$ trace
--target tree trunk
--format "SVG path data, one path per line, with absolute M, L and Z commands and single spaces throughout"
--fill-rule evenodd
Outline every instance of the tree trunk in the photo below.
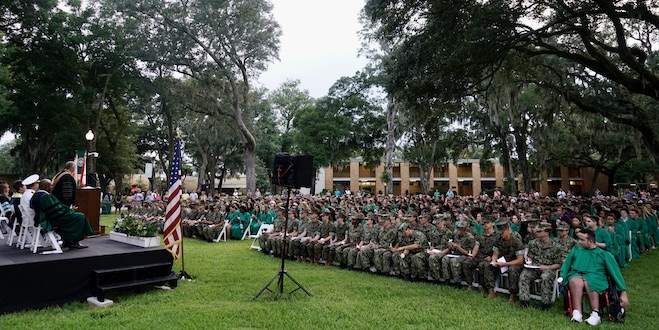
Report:
M 527 157 L 527 153 L 526 134 L 524 134 L 526 127 L 519 127 L 515 133 L 517 154 L 518 156 L 520 171 L 523 177 L 523 190 L 528 193 L 533 188 L 532 181 L 532 177 Z
M 220 193 L 222 192 L 222 188 L 225 175 L 226 171 L 226 169 L 223 165 L 222 167 L 219 178 L 218 188 L 217 188 Z
M 386 143 L 385 166 L 385 170 L 388 175 L 388 179 L 386 183 L 386 194 L 388 195 L 393 193 L 393 156 L 395 147 L 396 113 L 397 108 L 394 103 L 395 102 L 392 96 L 389 96 L 389 100 L 387 108 L 387 139 Z
M 596 188 L 600 173 L 600 169 L 596 167 L 595 166 L 594 171 L 593 178 L 589 192 L 591 197 L 592 196 L 593 196 L 596 189 Z
M 512 152 L 507 139 L 507 135 L 505 133 L 501 133 L 503 134 L 499 137 L 501 140 L 502 155 L 503 163 L 507 167 L 506 176 L 506 184 L 509 195 L 517 195 L 517 186 L 515 182 L 515 178 L 514 171 L 511 154 Z

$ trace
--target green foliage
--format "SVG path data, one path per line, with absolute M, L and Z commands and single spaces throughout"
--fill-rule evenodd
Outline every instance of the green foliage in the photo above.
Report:
M 157 234 L 159 226 L 159 222 L 146 222 L 141 219 L 137 219 L 130 217 L 122 219 L 115 219 L 113 226 L 113 231 L 126 234 L 130 236 L 147 237 L 153 237 Z
M 299 151 L 314 155 L 314 167 L 318 168 L 330 165 L 336 165 L 355 155 L 362 156 L 368 167 L 374 167 L 380 164 L 380 160 L 384 152 L 384 146 L 386 139 L 386 120 L 383 109 L 377 100 L 371 96 L 373 86 L 367 76 L 363 73 L 359 73 L 352 77 L 342 77 L 331 87 L 328 96 L 317 100 L 315 106 L 303 109 L 294 121 L 296 146 Z
M 488 88 L 493 81 L 495 74 L 506 67 L 505 61 L 518 57 L 527 68 L 527 74 L 518 76 L 525 81 L 534 83 L 546 93 L 554 93 L 561 98 L 576 105 L 583 111 L 602 115 L 614 122 L 630 126 L 642 133 L 646 145 L 655 155 L 659 154 L 659 136 L 655 133 L 659 128 L 659 77 L 657 73 L 658 57 L 654 45 L 659 35 L 656 23 L 659 18 L 656 2 L 632 1 L 548 1 L 528 3 L 523 1 L 457 1 L 367 0 L 364 12 L 374 30 L 372 34 L 377 40 L 393 46 L 383 61 L 386 90 L 409 105 L 421 105 L 444 111 L 435 105 L 458 100 Z

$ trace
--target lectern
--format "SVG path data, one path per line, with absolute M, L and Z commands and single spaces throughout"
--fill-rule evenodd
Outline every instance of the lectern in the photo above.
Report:
M 77 188 L 76 191 L 75 204 L 78 206 L 76 211 L 86 214 L 88 220 L 94 231 L 94 235 L 100 235 L 100 212 L 101 188 L 92 188 L 86 187 L 84 188 Z

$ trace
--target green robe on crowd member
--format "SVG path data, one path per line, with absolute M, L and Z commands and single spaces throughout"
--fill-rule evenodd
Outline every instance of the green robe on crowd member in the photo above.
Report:
M 518 234 L 521 228 L 520 226 L 512 222 L 510 222 L 510 228 L 513 230 L 511 231 L 518 232 Z M 495 228 L 496 230 L 496 227 Z
M 475 221 L 471 221 L 471 228 L 475 234 L 474 235 L 474 236 L 479 235 L 483 233 L 483 229 L 482 225 L 478 223 Z
M 607 275 L 611 277 L 615 283 L 618 291 L 627 291 L 626 285 L 619 268 L 613 256 L 608 252 L 597 247 L 593 249 L 586 249 L 579 245 L 571 250 L 563 264 L 560 270 L 560 276 L 563 277 L 563 285 L 568 286 L 570 279 L 576 276 L 582 276 L 589 286 L 591 290 L 596 292 L 601 293 L 608 289 L 609 284 Z
M 230 234 L 230 238 L 235 239 L 241 239 L 242 237 L 242 232 L 244 228 L 245 225 L 243 225 L 242 220 L 242 213 L 238 210 L 237 210 L 228 215 L 231 226 Z
M 638 225 L 640 222 L 639 229 L 641 232 L 640 237 L 638 239 L 639 248 L 643 251 L 651 247 L 650 238 L 650 233 L 649 235 L 650 230 L 649 225 L 649 218 L 644 218 L 639 216 L 636 220 Z
M 250 229 L 250 233 L 255 235 L 258 231 L 260 228 L 261 224 L 271 224 L 272 222 L 271 214 L 261 211 L 256 215 L 256 219 L 253 221 Z
M 651 214 L 646 220 L 648 227 L 648 235 L 652 238 L 655 245 L 655 247 L 657 243 L 657 239 L 659 238 L 659 230 L 658 226 L 659 226 L 658 220 L 656 214 Z
M 610 236 L 605 229 L 598 227 L 594 230 L 597 244 L 598 243 L 602 243 L 606 244 L 606 248 L 603 250 L 605 250 L 611 253 L 616 253 L 612 249 L 613 245 L 610 240 Z
M 71 208 L 63 204 L 54 196 L 44 190 L 39 190 L 33 196 L 30 201 L 30 207 L 35 210 L 35 223 L 39 223 L 43 229 L 47 232 L 57 228 L 56 232 L 61 236 L 63 241 L 69 243 L 73 243 L 78 242 L 83 239 L 85 235 L 90 235 L 94 232 L 86 217 L 83 213 L 73 211 Z
M 624 222 L 629 232 L 626 237 L 630 240 L 631 252 L 631 259 L 638 259 L 640 256 L 640 252 L 636 243 L 636 233 L 638 230 L 637 222 L 629 217 L 628 216 L 627 221 L 620 219 L 619 222 L 622 221 Z
M 625 268 L 629 267 L 628 262 L 630 258 L 630 253 L 629 246 L 630 248 L 629 230 L 626 225 L 624 221 L 618 220 L 615 226 L 615 231 L 617 242 L 617 257 L 618 263 L 621 268 Z
M 607 248 L 606 250 L 612 254 L 616 260 L 617 262 L 619 257 L 618 254 L 619 249 L 618 244 L 619 244 L 618 235 L 615 231 L 611 231 L 604 228 L 606 235 L 607 233 L 608 237 L 609 243 L 607 243 Z M 618 264 L 620 265 L 619 261 Z

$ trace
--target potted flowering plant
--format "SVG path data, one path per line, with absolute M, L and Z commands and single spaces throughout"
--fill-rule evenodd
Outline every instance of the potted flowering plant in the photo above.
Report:
M 117 241 L 143 247 L 160 246 L 160 238 L 156 236 L 158 228 L 158 224 L 154 222 L 145 222 L 144 220 L 127 217 L 122 219 L 115 219 L 113 226 L 113 230 L 110 234 L 110 239 Z

